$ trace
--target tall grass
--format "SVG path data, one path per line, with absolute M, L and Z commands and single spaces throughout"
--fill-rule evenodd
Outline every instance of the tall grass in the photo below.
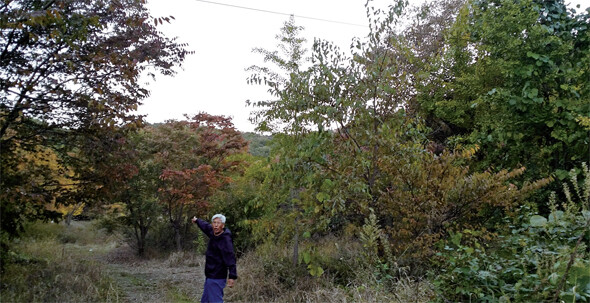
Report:
M 376 269 L 363 258 L 362 245 L 355 240 L 347 238 L 326 237 L 319 243 L 309 243 L 321 258 L 321 262 L 325 272 L 321 277 L 313 277 L 308 273 L 305 264 L 300 264 L 294 267 L 291 263 L 291 248 L 274 244 L 266 244 L 258 247 L 256 251 L 247 253 L 238 260 L 238 272 L 239 278 L 234 288 L 226 290 L 226 301 L 231 302 L 427 302 L 432 299 L 433 293 L 427 282 L 416 281 L 409 277 L 399 273 L 387 281 L 380 279 Z
M 100 232 L 89 223 L 74 222 L 73 226 L 37 223 L 29 226 L 25 235 L 12 246 L 11 261 L 1 276 L 0 302 L 122 302 L 136 299 L 152 302 L 196 302 L 201 297 L 204 260 L 203 255 L 193 252 L 175 252 L 164 258 L 137 259 L 128 247 L 113 248 L 118 241 Z M 239 278 L 234 288 L 226 288 L 226 302 L 426 302 L 432 299 L 433 294 L 427 282 L 416 281 L 397 268 L 377 268 L 363 255 L 363 245 L 353 238 L 328 236 L 319 241 L 310 241 L 301 244 L 300 252 L 313 251 L 324 272 L 320 277 L 311 277 L 303 260 L 294 267 L 291 260 L 292 248 L 285 245 L 270 243 L 259 246 L 256 250 L 245 254 L 238 261 Z
M 13 243 L 8 262 L 0 278 L 1 283 L 0 302 L 118 302 L 118 291 L 97 257 L 93 259 L 93 255 L 99 255 L 109 249 L 112 242 L 97 230 L 90 227 L 87 223 L 73 222 L 72 226 L 65 226 L 61 224 L 43 223 L 36 223 L 28 225 L 24 235 Z

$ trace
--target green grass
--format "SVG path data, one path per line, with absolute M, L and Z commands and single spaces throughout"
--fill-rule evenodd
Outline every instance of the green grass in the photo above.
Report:
M 90 227 L 88 223 L 77 223 L 69 227 L 59 224 L 41 223 L 30 224 L 21 238 L 12 244 L 9 259 L 1 276 L 2 291 L 0 293 L 0 302 L 117 302 L 118 291 L 104 267 L 94 256 L 109 248 L 103 244 L 106 236 Z
M 189 294 L 175 286 L 173 285 L 167 284 L 164 286 L 166 290 L 166 295 L 167 299 L 171 302 L 182 303 L 190 303 L 195 301 Z

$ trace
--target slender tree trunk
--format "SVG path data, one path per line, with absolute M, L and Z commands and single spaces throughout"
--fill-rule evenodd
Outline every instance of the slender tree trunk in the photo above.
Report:
M 175 223 L 174 225 L 175 235 L 175 240 L 178 253 L 182 251 L 181 238 L 182 238 L 181 235 L 180 225 L 179 223 Z
M 140 229 L 140 236 L 138 240 L 138 253 L 141 257 L 142 256 L 145 254 L 145 240 L 147 235 L 148 229 L 148 227 L 146 226 L 141 226 Z
M 79 202 L 80 203 L 77 203 L 75 207 L 70 211 L 68 213 L 66 217 L 66 221 L 65 222 L 67 226 L 70 226 L 73 216 L 74 213 L 81 207 L 83 203 Z
M 70 226 L 73 215 L 73 211 L 70 211 L 66 216 L 66 221 L 65 219 L 66 226 Z
M 182 251 L 182 247 L 181 242 L 182 238 L 181 233 L 181 226 L 183 211 L 184 207 L 181 205 L 176 209 L 169 208 L 168 213 L 169 211 L 169 219 L 173 229 L 174 229 L 176 248 L 178 252 Z
M 145 240 L 143 236 L 140 236 L 137 240 L 137 247 L 138 251 L 137 252 L 140 257 L 143 257 L 145 254 Z
M 298 221 L 299 215 L 297 215 L 297 217 L 295 219 L 295 230 L 294 243 L 292 261 L 293 267 L 297 266 L 298 256 L 298 244 L 299 232 Z

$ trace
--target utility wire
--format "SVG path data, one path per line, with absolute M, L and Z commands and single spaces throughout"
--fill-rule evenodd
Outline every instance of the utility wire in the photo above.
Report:
M 285 13 L 267 10 L 254 8 L 235 5 L 217 2 L 204 0 L 194 0 L 194 1 L 212 4 L 231 7 L 255 11 L 280 15 L 291 16 L 298 17 L 298 18 L 314 20 L 318 21 L 334 23 L 353 26 L 363 27 L 367 28 L 368 26 L 357 24 L 345 22 L 330 20 L 319 18 L 309 17 L 292 14 Z

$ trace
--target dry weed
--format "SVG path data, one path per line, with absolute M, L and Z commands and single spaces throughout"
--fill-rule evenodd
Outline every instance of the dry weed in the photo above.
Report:
M 58 234 L 50 235 L 46 232 L 37 235 L 31 234 L 13 246 L 14 261 L 7 265 L 2 275 L 2 289 L 0 301 L 5 302 L 91 302 L 95 301 L 110 302 L 117 297 L 117 291 L 102 264 L 92 257 L 97 253 L 104 252 L 104 246 L 92 241 L 96 239 L 94 232 L 87 233 L 81 230 L 73 231 L 54 225 L 49 225 L 51 231 Z M 62 241 L 67 233 L 68 241 Z M 94 243 L 89 246 L 80 243 Z
M 417 282 L 408 276 L 390 281 L 386 284 L 377 280 L 374 274 L 374 269 L 360 258 L 362 246 L 349 239 L 339 239 L 335 237 L 327 237 L 314 249 L 322 255 L 332 268 L 326 268 L 325 274 L 320 277 L 311 277 L 303 265 L 293 268 L 289 261 L 291 252 L 289 248 L 270 245 L 262 245 L 258 250 L 247 253 L 238 260 L 238 273 L 240 277 L 234 288 L 226 290 L 226 298 L 228 302 L 375 302 L 428 302 L 431 297 L 431 290 L 422 282 Z M 344 269 L 348 272 L 344 275 L 334 271 Z

